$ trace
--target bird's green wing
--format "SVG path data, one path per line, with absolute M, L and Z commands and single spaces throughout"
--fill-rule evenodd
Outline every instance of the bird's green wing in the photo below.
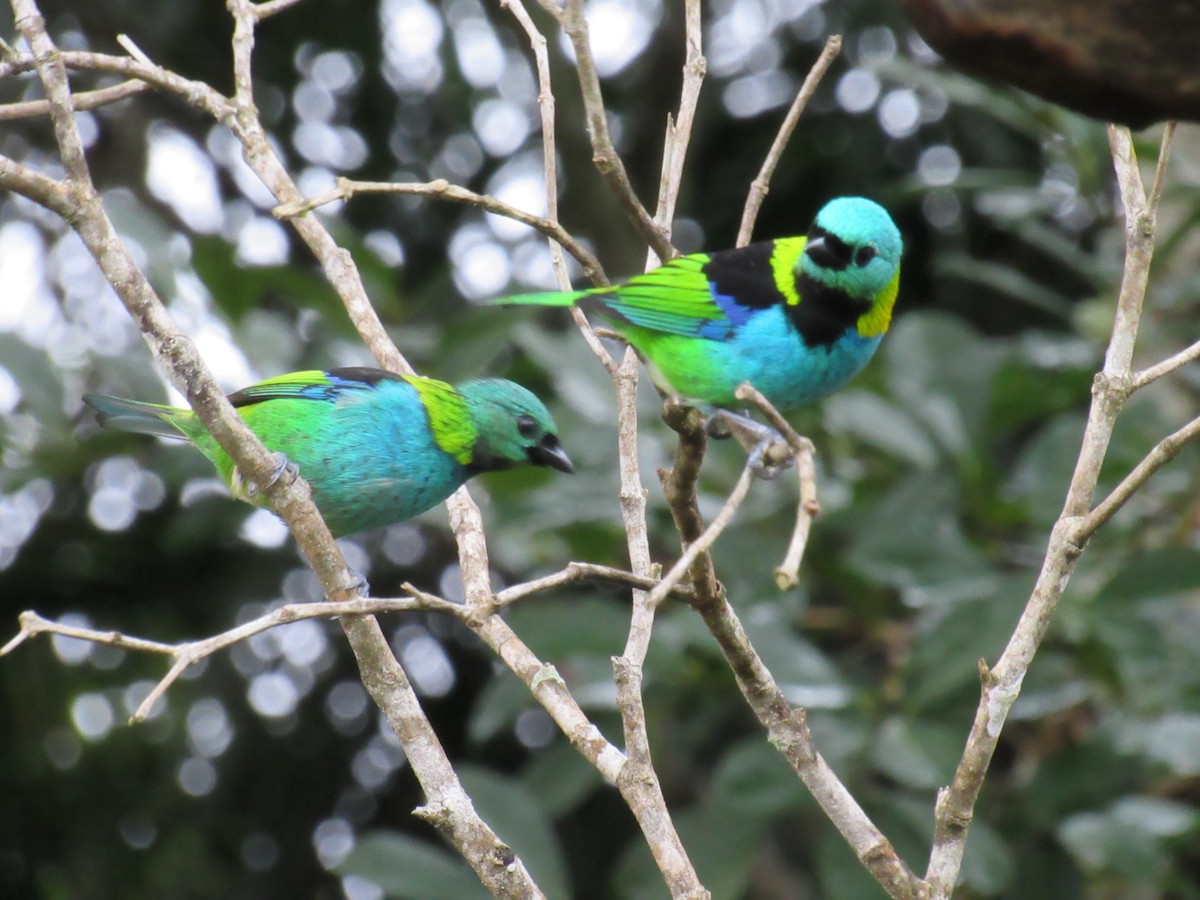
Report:
M 756 311 L 775 304 L 796 303 L 794 267 L 804 246 L 804 237 L 768 241 L 713 254 L 699 253 L 678 257 L 657 268 L 629 279 L 622 285 L 575 292 L 550 292 L 507 297 L 494 302 L 503 305 L 577 305 L 623 323 L 661 333 L 718 340 L 726 339 Z
M 591 292 L 579 303 L 582 307 L 595 306 L 624 322 L 658 332 L 688 336 L 720 336 L 727 332 L 730 324 L 726 311 L 718 302 L 706 272 L 711 257 L 703 252 L 675 258 L 663 265 L 630 279 L 619 287 Z

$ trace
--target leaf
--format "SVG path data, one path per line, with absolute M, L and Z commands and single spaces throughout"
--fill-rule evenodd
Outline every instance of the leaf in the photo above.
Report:
M 749 815 L 766 818 L 812 806 L 814 802 L 798 777 L 779 752 L 770 746 L 763 737 L 755 737 L 736 744 L 722 757 L 713 774 L 712 789 L 716 798 L 736 810 L 739 815 Z
M 1148 551 L 1127 562 L 1095 595 L 1094 602 L 1097 606 L 1111 605 L 1127 610 L 1135 605 L 1174 597 L 1200 589 L 1200 549 L 1185 547 L 1165 547 Z
M 874 393 L 861 390 L 850 390 L 834 395 L 824 405 L 826 427 L 834 434 L 852 435 L 865 443 L 899 460 L 921 469 L 929 469 L 937 463 L 938 454 L 925 429 L 902 409 Z
M 860 862 L 842 836 L 831 824 L 824 823 L 815 846 L 815 873 L 821 885 L 820 896 L 826 900 L 882 900 L 887 894 Z
M 1080 447 L 1085 422 L 1083 414 L 1071 413 L 1055 418 L 1039 431 L 1023 450 L 1013 468 L 1006 490 L 1008 496 L 1019 501 L 1032 521 L 1043 526 L 1051 526 L 1058 516 L 1074 470 Z
M 871 747 L 871 761 L 878 769 L 901 784 L 914 788 L 925 789 L 935 788 L 948 782 L 952 776 L 962 742 L 961 735 L 947 726 L 938 726 L 925 721 L 908 721 L 894 716 L 884 721 Z
M 966 539 L 957 513 L 958 491 L 940 472 L 915 474 L 895 484 L 873 507 L 862 509 L 850 531 L 854 542 L 845 558 L 861 575 L 879 584 L 905 590 L 905 601 L 915 605 L 944 602 L 978 595 L 991 589 L 996 577 L 993 567 L 978 549 Z
M 1149 759 L 1164 765 L 1173 773 L 1180 776 L 1200 776 L 1200 713 L 1169 713 L 1154 721 L 1138 724 L 1125 731 L 1123 745 L 1141 753 Z
M 540 802 L 548 814 L 556 818 L 563 816 L 575 808 L 604 784 L 603 780 L 596 770 L 566 741 L 560 740 L 549 746 L 535 752 L 519 777 L 530 791 L 536 791 Z
M 504 670 L 493 677 L 478 695 L 471 710 L 468 725 L 468 736 L 473 742 L 481 743 L 487 742 L 515 724 L 516 719 L 520 713 L 536 704 L 524 683 Z
M 504 842 L 510 846 L 522 860 L 534 880 L 548 897 L 567 897 L 571 895 L 563 852 L 549 816 L 536 795 L 536 791 L 518 780 L 479 766 L 463 765 L 458 767 L 459 776 L 480 815 Z
M 1071 853 L 1082 868 L 1096 872 L 1114 872 L 1133 877 L 1148 877 L 1161 865 L 1162 849 L 1155 837 L 1118 820 L 1109 813 L 1086 812 L 1069 817 L 1057 829 L 1058 838 Z
M 975 598 L 947 606 L 931 607 L 923 611 L 916 623 L 916 636 L 908 659 L 905 680 L 908 690 L 905 707 L 914 712 L 925 711 L 946 703 L 949 698 L 960 693 L 974 705 L 979 689 L 977 662 L 980 658 L 995 659 L 1003 649 L 1018 618 L 1029 589 L 1029 581 L 1025 575 L 997 578 Z
M 511 610 L 508 621 L 513 630 L 544 660 L 553 661 L 576 655 L 602 656 L 606 660 L 622 651 L 628 632 L 629 609 L 627 602 L 588 596 L 566 599 L 556 598 L 547 602 L 523 601 Z
M 388 896 L 405 900 L 469 900 L 473 898 L 486 898 L 490 895 L 464 860 L 433 844 L 396 831 L 376 830 L 359 836 L 352 851 L 336 869 L 339 875 L 357 875 L 379 886 Z
M 769 820 L 759 816 L 749 815 L 730 807 L 723 799 L 714 798 L 699 807 L 693 807 L 673 815 L 680 838 L 696 870 L 699 880 L 711 893 L 712 900 L 734 900 L 744 896 Z M 639 834 L 629 845 L 618 863 L 609 895 L 627 900 L 647 900 L 667 897 L 661 874 L 655 866 L 649 851 Z

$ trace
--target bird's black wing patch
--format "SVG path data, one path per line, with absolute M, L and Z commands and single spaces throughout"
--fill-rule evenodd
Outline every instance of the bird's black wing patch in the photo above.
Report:
M 762 309 L 785 303 L 785 299 L 776 286 L 771 264 L 775 246 L 773 241 L 763 241 L 743 248 L 713 252 L 703 270 L 710 283 L 718 294 L 731 298 L 740 306 L 752 309 Z

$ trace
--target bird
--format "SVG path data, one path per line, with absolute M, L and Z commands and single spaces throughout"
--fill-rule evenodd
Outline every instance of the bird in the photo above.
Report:
M 278 460 L 277 478 L 286 465 L 295 465 L 312 488 L 312 498 L 335 537 L 404 521 L 439 503 L 475 474 L 524 465 L 545 466 L 571 474 L 574 466 L 562 446 L 553 420 L 543 403 L 524 387 L 504 379 L 474 379 L 455 385 L 424 376 L 395 374 L 375 368 L 352 367 L 297 372 L 270 378 L 229 395 L 229 402 Z M 103 427 L 191 441 L 213 465 L 235 498 L 265 507 L 263 493 L 241 477 L 227 453 L 221 449 L 192 410 L 90 393 L 82 398 Z
M 786 237 L 721 251 L 683 255 L 618 285 L 571 291 L 530 293 L 491 299 L 488 305 L 575 306 L 601 317 L 641 355 L 660 390 L 687 400 L 723 408 L 736 404 L 735 390 L 748 380 L 779 410 L 786 411 L 824 398 L 860 371 L 871 358 L 889 327 L 898 290 L 903 239 L 887 210 L 864 197 L 839 197 L 823 205 L 805 236 Z

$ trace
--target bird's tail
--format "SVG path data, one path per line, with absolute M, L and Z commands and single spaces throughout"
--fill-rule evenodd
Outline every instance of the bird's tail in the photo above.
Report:
M 512 305 L 526 305 L 567 307 L 575 305 L 578 301 L 594 293 L 591 289 L 581 291 L 543 292 L 514 295 L 496 298 L 486 301 L 487 305 L 503 306 Z
M 124 431 L 185 440 L 186 436 L 172 421 L 182 415 L 186 415 L 188 411 L 169 406 L 125 399 L 104 395 L 89 394 L 83 397 L 83 402 L 95 411 L 98 423 L 102 426 Z

